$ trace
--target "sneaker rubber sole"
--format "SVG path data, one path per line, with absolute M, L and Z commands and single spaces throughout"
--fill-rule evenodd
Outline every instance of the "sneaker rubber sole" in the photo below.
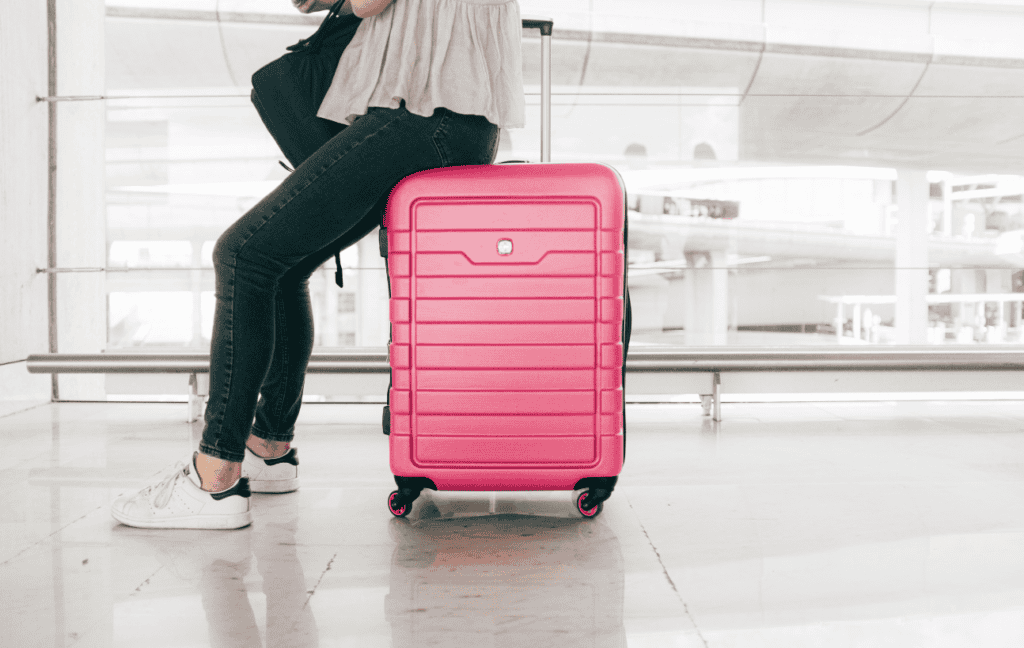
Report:
M 250 478 L 250 488 L 252 493 L 271 494 L 278 494 L 292 492 L 298 490 L 299 480 L 296 476 L 296 478 L 273 480 L 255 480 Z
M 170 519 L 136 519 L 126 515 L 115 509 L 110 511 L 115 520 L 128 526 L 143 528 L 191 529 L 214 530 L 225 530 L 242 528 L 251 525 L 253 520 L 251 511 L 234 514 L 181 516 Z

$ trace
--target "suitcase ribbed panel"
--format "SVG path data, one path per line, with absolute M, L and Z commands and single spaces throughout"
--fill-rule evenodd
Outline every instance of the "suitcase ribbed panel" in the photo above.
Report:
M 480 299 L 470 300 L 417 298 L 413 300 L 416 304 L 416 323 L 446 322 L 457 323 L 480 322 L 514 325 L 529 322 L 595 322 L 595 299 L 554 299 L 546 300 L 524 299 Z M 613 314 L 608 312 L 609 321 Z
M 532 437 L 537 436 L 581 436 L 588 437 L 593 435 L 593 421 L 590 415 L 535 415 L 511 417 L 499 415 L 433 415 L 420 413 L 417 418 L 418 434 L 426 436 L 478 436 L 480 429 L 488 429 L 498 436 Z
M 469 391 L 495 389 L 518 391 L 544 391 L 567 390 L 579 391 L 592 388 L 594 376 L 593 370 L 565 370 L 557 372 L 539 372 L 531 370 L 502 369 L 498 370 L 475 370 L 469 369 L 456 372 L 444 370 L 431 370 L 420 367 L 417 372 L 418 389 L 424 390 L 458 390 Z M 601 385 L 603 389 L 618 389 L 621 385 L 621 374 L 615 370 L 602 370 L 601 375 Z
M 580 257 L 589 266 L 592 262 L 588 257 L 593 254 L 595 245 L 593 230 L 585 231 L 549 230 L 535 231 L 513 230 L 449 231 L 435 232 L 417 232 L 415 236 L 417 256 L 419 261 L 431 253 L 448 254 L 462 254 L 472 265 L 494 269 L 496 275 L 514 277 L 519 274 L 516 267 L 541 264 L 545 257 L 550 254 L 567 252 L 586 253 L 587 257 Z M 503 253 L 498 251 L 498 241 L 512 241 L 508 252 Z
M 458 453 L 463 459 L 452 458 L 448 461 L 425 465 L 418 465 L 411 460 L 414 454 L 412 436 L 408 435 L 397 436 L 392 434 L 390 438 L 391 468 L 396 475 L 429 477 L 440 490 L 486 491 L 491 490 L 571 490 L 582 477 L 617 475 L 622 467 L 623 435 L 601 437 L 598 451 L 599 461 L 592 464 L 532 462 L 521 460 L 516 463 L 492 462 L 482 463 L 472 458 L 464 459 L 464 453 Z M 454 437 L 447 437 L 454 446 L 462 440 Z
M 572 252 L 549 252 L 539 263 L 521 266 L 518 270 L 519 276 L 563 276 L 592 277 L 596 271 L 595 256 L 591 254 Z M 488 276 L 496 274 L 492 265 L 474 265 L 464 253 L 433 253 L 424 255 L 417 263 L 418 277 L 435 276 L 449 277 L 454 276 Z M 408 266 L 408 254 L 399 262 Z
M 594 434 L 592 417 L 588 415 L 522 415 L 514 417 L 503 415 L 433 415 L 421 414 L 416 417 L 418 434 L 426 436 L 478 436 L 481 429 L 487 429 L 492 435 L 529 437 L 540 436 L 590 436 Z M 392 412 L 391 435 L 396 438 L 411 435 L 411 415 Z M 601 414 L 601 436 L 618 436 L 622 430 L 622 418 L 620 414 Z
M 498 294 L 510 298 L 558 298 L 567 295 L 576 295 L 589 298 L 595 298 L 595 286 L 592 277 L 520 277 L 453 277 L 435 278 L 421 277 L 417 279 L 417 296 L 423 298 L 488 298 Z
M 504 483 L 530 488 L 564 488 L 587 474 L 616 475 L 621 468 L 621 335 L 623 300 L 622 190 L 612 171 L 599 165 L 523 165 L 515 167 L 459 167 L 413 174 L 393 191 L 387 215 L 392 333 L 391 447 L 394 474 L 430 476 L 440 488 L 466 488 Z M 500 468 L 539 471 L 529 487 Z M 576 465 L 571 475 L 556 473 Z M 456 479 L 452 469 L 470 477 Z M 482 469 L 493 471 L 481 482 Z M 611 447 L 602 439 L 617 439 Z
M 593 389 L 593 368 L 595 364 L 595 345 L 556 346 L 552 345 L 539 346 L 517 345 L 498 346 L 478 345 L 440 345 L 434 346 L 420 345 L 416 350 L 415 366 L 419 369 L 431 369 L 440 368 L 457 370 L 468 369 L 530 369 L 543 370 L 591 368 L 590 382 Z M 545 371 L 537 371 L 537 375 L 543 375 Z
M 411 365 L 416 391 L 411 403 L 413 422 L 421 415 L 446 415 L 450 417 L 489 415 L 510 419 L 530 417 L 541 436 L 532 440 L 520 437 L 522 426 L 490 425 L 494 421 L 478 419 L 477 433 L 456 435 L 416 426 L 415 458 L 422 463 L 450 462 L 534 464 L 592 463 L 596 458 L 593 437 L 599 425 L 600 391 L 596 369 L 600 345 L 596 336 L 602 311 L 594 268 L 598 265 L 600 235 L 592 205 L 545 205 L 540 211 L 551 220 L 528 217 L 524 220 L 565 225 L 554 211 L 574 215 L 587 230 L 548 229 L 528 231 L 521 222 L 518 229 L 478 229 L 458 232 L 467 222 L 479 225 L 490 206 L 471 206 L 435 217 L 436 207 L 418 209 L 413 222 L 411 298 L 413 338 L 417 341 Z M 419 324 L 436 323 L 496 323 L 513 332 L 521 325 L 537 323 L 565 324 L 586 323 L 591 334 L 571 346 L 540 342 L 526 345 L 449 343 L 424 345 L 415 333 Z M 511 390 L 483 375 L 474 390 L 427 390 L 417 382 L 420 369 L 447 369 L 452 375 L 475 369 L 506 370 L 530 369 L 550 382 L 564 382 L 560 391 Z M 420 284 L 420 270 L 424 263 L 433 269 L 444 265 L 432 262 L 435 256 L 447 263 L 474 267 L 470 277 L 461 277 L 448 266 L 444 278 L 423 277 L 425 284 Z M 565 436 L 558 416 L 587 415 L 590 434 Z M 585 390 L 569 391 L 564 384 L 574 376 L 562 376 L 564 370 L 590 369 Z M 432 214 L 426 218 L 432 227 L 446 222 L 447 231 L 423 231 L 420 224 L 421 212 Z M 571 266 L 548 264 L 545 260 L 565 254 L 573 254 Z M 511 212 L 524 216 L 522 208 Z M 500 241 L 509 247 L 501 250 Z
M 462 204 L 455 200 L 423 205 L 417 209 L 417 231 L 422 233 L 434 230 L 450 231 L 453 223 L 459 223 L 459 230 L 486 230 L 503 229 L 536 232 L 547 230 L 574 230 L 593 231 L 596 225 L 597 208 L 592 199 L 586 202 L 562 202 L 548 198 L 538 191 L 535 199 L 524 195 L 521 202 L 507 202 L 488 205 L 486 213 L 482 213 L 478 204 L 466 197 Z M 407 222 L 405 227 L 399 229 L 409 229 Z
M 591 339 L 595 334 L 594 323 L 560 323 L 556 324 L 534 323 L 522 323 L 513 328 L 503 324 L 476 323 L 468 324 L 446 323 L 442 324 L 420 323 L 417 327 L 417 341 L 420 345 L 431 344 L 572 344 Z M 620 327 L 614 323 L 602 323 L 597 332 L 601 344 L 618 344 L 620 339 Z M 393 323 L 392 330 L 394 344 L 411 344 L 410 323 Z
M 439 391 L 417 390 L 415 398 L 415 413 L 420 414 L 501 414 L 509 416 L 543 414 L 588 414 L 593 416 L 595 411 L 595 391 L 524 392 L 508 391 Z
M 496 463 L 531 464 L 550 464 L 583 463 L 591 461 L 595 454 L 594 442 L 591 437 L 547 437 L 538 439 L 506 436 L 468 437 L 446 437 L 421 435 L 417 441 L 417 454 L 423 461 L 446 462 L 456 462 L 467 465 Z

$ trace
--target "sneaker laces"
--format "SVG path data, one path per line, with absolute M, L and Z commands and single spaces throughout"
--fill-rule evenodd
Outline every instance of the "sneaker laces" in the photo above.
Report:
M 140 492 L 140 496 L 149 496 L 154 493 L 153 504 L 158 509 L 163 508 L 168 504 L 172 492 L 177 483 L 182 480 L 187 478 L 187 465 L 183 462 L 179 461 L 175 466 L 173 472 L 159 482 L 145 488 Z

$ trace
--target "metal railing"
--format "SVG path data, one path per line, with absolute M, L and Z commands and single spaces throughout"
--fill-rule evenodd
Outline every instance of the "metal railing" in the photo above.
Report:
M 736 347 L 634 348 L 629 351 L 626 366 L 627 373 L 678 372 L 824 371 L 843 370 L 925 371 L 964 371 L 1024 370 L 1024 347 L 956 347 L 882 346 L 869 348 L 858 347 L 795 347 L 749 348 Z M 208 373 L 210 355 L 199 353 L 130 353 L 112 352 L 95 354 L 36 354 L 28 356 L 27 365 L 29 373 Z M 335 353 L 313 353 L 308 366 L 308 373 L 386 373 L 390 371 L 386 348 L 367 347 Z
M 773 385 L 766 379 L 769 374 L 809 372 L 962 372 L 1010 372 L 1024 377 L 1024 347 L 916 347 L 900 346 L 865 348 L 806 347 L 746 348 L 715 347 L 685 348 L 647 348 L 634 346 L 629 352 L 626 364 L 626 374 L 706 374 L 710 380 L 694 388 L 701 396 L 706 413 L 721 421 L 722 374 L 759 373 L 764 392 L 773 392 Z M 28 373 L 146 374 L 173 373 L 190 375 L 190 420 L 194 420 L 209 369 L 209 355 L 190 353 L 103 353 L 99 354 L 38 354 L 27 357 Z M 309 374 L 387 374 L 391 370 L 385 348 L 364 348 L 335 353 L 313 353 L 307 369 Z M 843 391 L 842 387 L 821 380 L 811 391 Z M 957 382 L 962 391 L 972 391 L 971 383 Z

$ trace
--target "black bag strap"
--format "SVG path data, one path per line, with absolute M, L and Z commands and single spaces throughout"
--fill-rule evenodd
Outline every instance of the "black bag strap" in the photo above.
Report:
M 301 40 L 295 44 L 285 48 L 289 51 L 295 52 L 304 50 L 315 51 L 319 49 L 323 42 L 329 35 L 336 25 L 340 25 L 341 16 L 340 12 L 344 2 L 343 0 L 338 0 L 331 8 L 327 15 L 319 26 L 316 32 L 309 37 Z

